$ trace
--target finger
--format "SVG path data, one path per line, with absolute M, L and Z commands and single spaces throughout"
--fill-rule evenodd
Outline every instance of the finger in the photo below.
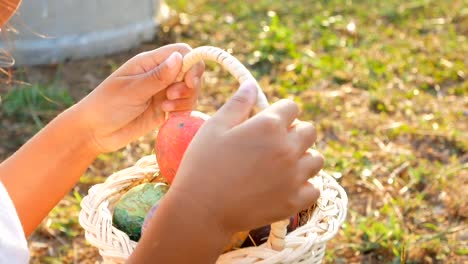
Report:
M 280 119 L 285 127 L 289 128 L 294 121 L 297 117 L 299 113 L 299 109 L 297 105 L 294 101 L 287 99 L 282 99 L 272 105 L 261 112 L 261 113 L 265 114 L 272 113 L 272 114 L 280 116 Z
M 179 52 L 174 52 L 169 58 L 159 65 L 152 70 L 144 74 L 134 77 L 138 79 L 134 88 L 132 92 L 138 93 L 139 96 L 143 97 L 143 99 L 148 99 L 160 91 L 166 88 L 175 81 L 176 78 L 181 69 L 182 65 L 182 56 Z
M 161 98 L 152 97 L 150 104 L 145 111 L 129 123 L 114 133 L 118 135 L 121 142 L 131 142 L 137 139 L 153 130 L 158 126 L 164 122 L 165 118 L 164 112 L 160 111 L 158 106 Z
M 289 131 L 288 137 L 294 146 L 295 144 L 297 151 L 298 155 L 302 155 L 313 145 L 316 140 L 317 135 L 316 130 L 312 123 L 296 120 L 293 124 Z
M 170 100 L 183 99 L 187 98 L 196 97 L 198 92 L 194 89 L 190 88 L 183 82 L 178 82 L 180 83 L 175 83 L 169 86 L 166 91 L 167 97 Z
M 201 85 L 201 76 L 203 75 L 205 68 L 205 64 L 201 61 L 194 65 L 186 74 L 184 78 L 184 80 L 188 87 L 197 90 L 197 92 L 200 91 Z
M 309 182 L 305 182 L 300 188 L 297 194 L 297 198 L 299 207 L 298 209 L 303 210 L 310 208 L 313 204 L 315 204 L 320 196 L 320 191 L 314 185 Z
M 323 168 L 324 162 L 324 158 L 322 154 L 315 150 L 311 149 L 310 149 L 299 159 L 298 163 L 299 171 L 299 176 L 298 180 L 301 184 L 302 183 L 306 181 L 310 178 L 314 176 Z
M 195 98 L 187 98 L 187 99 L 167 100 L 162 103 L 162 110 L 166 112 L 182 111 L 186 111 L 194 109 L 196 106 L 196 100 L 193 99 Z
M 184 55 L 191 51 L 192 49 L 188 44 L 182 43 L 177 43 L 175 44 L 167 45 L 151 51 L 143 52 L 132 58 L 131 63 L 138 65 L 142 68 L 145 73 L 156 67 L 160 64 L 164 62 L 171 54 L 177 52 Z
M 215 114 L 212 119 L 228 128 L 231 128 L 239 124 L 248 118 L 249 114 L 255 106 L 257 95 L 257 89 L 256 84 L 252 81 L 245 81 L 240 87 L 237 91 Z
M 163 53 L 164 54 L 169 54 L 174 52 L 178 52 L 184 55 L 191 51 L 192 50 L 191 46 L 185 43 L 173 43 L 175 44 L 170 44 L 151 51 L 148 51 L 148 54 L 152 55 L 156 55 L 156 58 L 159 54 Z

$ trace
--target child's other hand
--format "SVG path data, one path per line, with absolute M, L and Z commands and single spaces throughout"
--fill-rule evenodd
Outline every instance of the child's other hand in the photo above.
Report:
M 287 100 L 281 100 L 248 120 L 249 114 L 255 104 L 256 96 L 256 87 L 251 83 L 243 85 L 239 91 L 210 119 L 204 124 L 187 149 L 174 182 L 168 194 L 169 199 L 174 199 L 198 212 L 207 224 L 216 225 L 229 233 L 251 229 L 283 219 L 310 206 L 317 200 L 319 193 L 307 180 L 319 172 L 324 162 L 322 155 L 315 151 L 309 149 L 316 140 L 316 131 L 312 124 L 296 120 L 300 111 L 294 102 Z M 196 217 L 193 213 L 191 217 Z
M 201 83 L 200 79 L 204 69 L 204 64 L 200 63 L 195 66 L 186 74 L 183 82 L 176 82 L 176 78 L 182 68 L 182 56 L 191 50 L 190 46 L 183 44 L 171 44 L 152 51 L 141 53 L 128 61 L 111 75 L 91 93 L 87 97 L 77 104 L 75 108 L 95 144 L 96 152 L 107 152 L 116 150 L 124 146 L 133 140 L 149 132 L 164 121 L 165 112 L 185 110 L 190 110 L 195 107 Z

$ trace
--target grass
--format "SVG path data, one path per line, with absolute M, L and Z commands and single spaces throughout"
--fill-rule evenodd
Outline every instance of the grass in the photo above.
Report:
M 4 103 L 2 105 L 2 110 L 6 115 L 6 116 L 22 122 L 26 122 L 29 120 L 33 120 L 39 130 L 41 128 L 45 125 L 42 119 L 48 119 L 47 120 L 56 115 L 57 111 L 62 110 L 70 106 L 74 103 L 67 90 L 63 89 L 59 89 L 53 85 L 48 85 L 44 86 L 38 85 L 34 85 L 28 86 L 17 87 L 7 94 L 4 99 Z
M 302 119 L 315 122 L 319 133 L 317 147 L 326 156 L 326 170 L 340 172 L 340 182 L 348 192 L 350 200 L 348 220 L 336 238 L 328 243 L 326 263 L 462 263 L 468 259 L 466 190 L 468 183 L 468 110 L 467 53 L 468 6 L 465 0 L 436 1 L 424 0 L 402 1 L 350 1 L 220 1 L 196 0 L 192 1 L 167 1 L 177 13 L 162 27 L 160 38 L 139 48 L 144 49 L 170 42 L 183 41 L 195 46 L 206 45 L 218 46 L 230 51 L 251 70 L 261 84 L 271 101 L 290 96 L 302 106 Z M 119 152 L 99 157 L 77 186 L 49 216 L 31 240 L 34 261 L 44 263 L 80 262 L 93 261 L 97 252 L 84 244 L 82 231 L 76 221 L 79 201 L 91 185 L 101 181 L 112 172 L 126 167 L 143 155 L 151 153 L 151 135 Z M 35 113 L 43 124 L 50 116 L 41 113 L 60 110 L 54 104 L 34 101 L 38 89 L 65 106 L 73 102 L 55 86 L 44 87 L 38 84 L 33 91 L 13 90 L 3 98 L 5 120 L 18 126 L 29 137 L 34 130 L 28 129 Z M 209 114 L 216 110 L 237 86 L 234 79 L 211 63 L 207 71 L 199 108 Z M 106 65 L 116 65 L 138 50 L 131 50 L 127 55 L 102 58 Z M 102 80 L 112 67 L 95 67 L 105 74 L 95 77 Z M 39 241 L 46 241 L 54 250 L 43 250 Z M 71 84 L 65 74 L 58 75 L 62 82 Z M 11 145 L 5 153 L 13 151 Z

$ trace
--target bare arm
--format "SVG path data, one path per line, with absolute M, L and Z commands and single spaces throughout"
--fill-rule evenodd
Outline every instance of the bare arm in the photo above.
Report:
M 15 205 L 26 235 L 29 236 L 49 212 L 75 184 L 98 154 L 89 142 L 89 136 L 78 121 L 72 108 L 60 115 L 9 158 L 0 164 L 0 179 L 8 191 Z

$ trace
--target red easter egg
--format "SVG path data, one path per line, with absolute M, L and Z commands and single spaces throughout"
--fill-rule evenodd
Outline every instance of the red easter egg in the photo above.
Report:
M 191 112 L 181 112 L 171 113 L 169 117 L 160 128 L 155 143 L 155 152 L 161 175 L 171 184 L 173 181 L 183 156 L 188 146 L 195 135 L 204 122 L 209 118 L 209 116 L 200 112 L 193 111 Z

